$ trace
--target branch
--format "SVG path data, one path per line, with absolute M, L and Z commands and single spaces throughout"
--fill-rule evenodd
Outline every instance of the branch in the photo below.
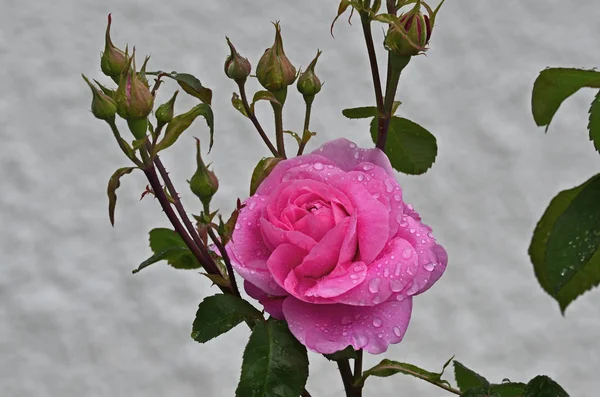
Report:
M 240 96 L 244 108 L 248 117 L 252 122 L 261 137 L 271 152 L 275 157 L 279 157 L 279 154 L 277 150 L 273 145 L 260 124 L 250 106 L 249 106 L 245 89 L 245 83 L 238 82 L 238 86 L 240 91 Z
M 229 256 L 226 250 L 221 241 L 215 234 L 209 224 L 207 230 L 210 237 L 219 250 L 224 261 L 226 266 L 231 286 L 234 295 L 241 297 L 237 284 L 235 277 L 235 274 L 233 270 Z

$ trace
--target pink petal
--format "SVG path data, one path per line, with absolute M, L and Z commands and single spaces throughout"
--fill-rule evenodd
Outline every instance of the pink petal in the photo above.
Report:
M 286 297 L 277 296 L 273 296 L 268 294 L 253 284 L 245 280 L 244 284 L 244 288 L 248 295 L 252 298 L 259 301 L 264 307 L 265 311 L 275 318 L 280 320 L 284 320 L 284 317 L 282 309 L 282 305 L 283 301 Z
M 266 198 L 258 196 L 253 196 L 244 201 L 245 207 L 241 209 L 233 234 L 232 239 L 227 245 L 228 249 L 234 252 L 237 259 L 240 263 L 245 264 L 260 259 L 266 260 L 270 254 L 270 250 L 264 245 L 259 224 L 259 220 L 263 215 L 266 205 Z
M 313 287 L 304 292 L 304 297 L 319 297 L 324 299 L 317 303 L 335 303 L 337 297 L 347 292 L 364 282 L 367 276 L 367 266 L 362 262 L 355 262 L 342 265 L 338 265 L 332 273 L 315 283 Z M 305 298 L 304 301 L 310 301 Z
M 382 150 L 376 148 L 370 149 L 365 149 L 357 148 L 356 144 L 344 138 L 340 138 L 326 143 L 324 145 L 312 152 L 328 159 L 344 171 L 350 171 L 356 168 L 359 163 L 366 162 L 371 163 L 384 169 L 390 176 L 395 177 L 395 174 L 388 158 Z
M 309 252 L 317 242 L 310 237 L 301 232 L 293 230 L 284 230 L 277 227 L 265 219 L 263 217 L 260 221 L 262 236 L 265 245 L 272 251 L 282 244 L 292 244 Z
M 292 297 L 287 297 L 283 303 L 283 312 L 288 323 L 290 330 L 298 340 L 308 348 L 318 353 L 329 354 L 342 350 L 351 344 L 356 349 L 363 349 L 372 354 L 379 354 L 385 352 L 390 344 L 398 343 L 402 340 L 409 323 L 412 307 L 412 299 L 408 298 L 402 301 L 388 301 L 374 307 L 361 307 L 338 304 L 326 305 L 317 305 L 306 303 Z
M 284 285 L 285 281 L 288 276 L 302 262 L 307 253 L 308 252 L 292 244 L 281 244 L 272 253 L 267 262 L 268 268 L 276 282 L 283 288 L 287 289 Z
M 271 273 L 267 268 L 266 261 L 260 259 L 253 262 L 249 262 L 247 265 L 243 265 L 238 262 L 231 256 L 232 265 L 238 274 L 245 280 L 250 282 L 270 295 L 283 296 L 287 295 L 287 292 L 276 283 Z

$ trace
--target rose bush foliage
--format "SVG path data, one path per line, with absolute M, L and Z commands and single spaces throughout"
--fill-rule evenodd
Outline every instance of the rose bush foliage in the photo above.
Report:
M 245 201 L 236 224 L 232 240 L 226 247 L 236 271 L 245 279 L 245 289 L 250 296 L 258 300 L 273 317 L 286 320 L 291 331 L 299 341 L 314 351 L 327 354 L 342 350 L 349 345 L 376 354 L 386 351 L 389 345 L 402 341 L 410 319 L 413 296 L 426 291 L 438 280 L 446 268 L 447 254 L 410 204 L 404 203 L 401 190 L 387 156 L 378 149 L 361 149 L 347 139 L 338 139 L 325 144 L 313 153 L 280 162 L 252 196 Z

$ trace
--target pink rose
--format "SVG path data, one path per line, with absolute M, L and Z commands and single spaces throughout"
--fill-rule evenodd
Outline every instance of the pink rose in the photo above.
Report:
M 447 262 L 447 253 L 434 239 L 430 228 L 422 223 L 412 206 L 403 202 L 402 192 L 386 155 L 378 149 L 361 149 L 347 139 L 338 139 L 325 144 L 313 153 L 280 162 L 258 188 L 256 194 L 245 201 L 227 249 L 236 270 L 245 280 L 245 288 L 249 295 L 258 300 L 273 317 L 286 320 L 291 331 L 299 341 L 314 351 L 327 354 L 342 350 L 349 345 L 376 354 L 386 351 L 389 344 L 401 342 L 409 323 L 413 296 L 430 288 L 444 272 Z

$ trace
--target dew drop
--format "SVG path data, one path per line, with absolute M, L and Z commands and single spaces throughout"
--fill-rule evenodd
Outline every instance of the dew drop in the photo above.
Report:
M 358 146 L 354 143 L 352 141 L 349 145 L 351 149 L 352 148 L 353 149 L 357 147 Z
M 435 264 L 433 263 L 429 263 L 425 265 L 424 264 L 424 268 L 425 270 L 430 272 L 434 270 L 435 266 Z
M 411 204 L 407 204 L 406 206 L 409 211 L 413 211 L 414 209 L 414 208 Z
M 322 163 L 318 162 L 313 165 L 313 167 L 314 169 L 319 171 L 324 169 L 324 165 Z
M 365 179 L 364 175 L 360 174 L 357 178 L 359 182 L 365 181 L 363 180 Z
M 357 159 L 359 158 L 359 153 L 357 152 L 356 151 L 353 155 L 354 158 Z
M 301 168 L 305 168 L 309 166 L 309 164 L 307 163 L 303 164 L 300 165 Z
M 384 182 L 384 183 L 386 187 L 386 192 L 388 193 L 392 193 L 394 189 L 394 188 L 391 182 L 387 179 Z
M 397 201 L 401 201 L 401 195 L 399 194 L 395 194 L 394 197 L 395 200 Z
M 373 194 L 373 198 L 377 199 L 380 198 L 380 193 L 377 192 Z
M 399 295 L 396 296 L 396 298 L 398 301 L 402 301 L 404 298 L 403 296 L 399 294 Z
M 378 292 L 379 290 L 381 280 L 378 278 L 374 278 L 369 281 L 369 283 L 368 288 L 370 292 L 374 294 Z
M 423 238 L 421 241 L 422 244 L 425 244 L 426 242 L 425 238 L 424 240 Z
M 412 234 L 414 234 L 416 230 L 415 229 L 411 229 L 408 231 Z
M 381 303 L 381 298 L 379 296 L 375 296 L 372 301 L 373 303 L 373 304 L 377 305 L 377 304 Z
M 235 227 L 236 230 L 238 230 L 242 227 L 241 226 L 240 224 L 236 224 Z
M 411 296 L 418 292 L 419 288 L 419 286 L 415 283 L 413 283 L 410 288 L 406 291 L 406 294 L 409 296 Z
M 398 279 L 394 279 L 390 281 L 390 289 L 394 292 L 400 292 L 402 289 L 403 288 L 402 281 Z
M 384 271 L 384 277 L 387 278 L 389 277 L 390 273 L 389 269 L 387 268 L 385 268 Z
M 378 336 L 380 339 L 383 338 L 384 334 L 383 333 L 379 333 L 381 334 L 378 334 Z
M 401 263 L 397 263 L 395 269 L 395 273 L 393 273 L 397 276 L 400 276 L 402 268 L 402 267 Z
M 351 274 L 350 277 L 352 280 L 356 280 L 360 277 L 356 274 Z
M 249 273 L 252 275 L 256 274 L 256 271 L 253 269 L 251 269 L 250 268 Z
M 381 319 L 378 318 L 374 318 L 372 324 L 373 322 L 373 326 L 377 328 L 381 327 L 383 323 Z
M 370 164 L 366 164 L 363 166 L 363 170 L 368 171 L 374 168 L 374 166 Z
M 355 272 L 359 272 L 363 270 L 364 268 L 363 266 L 357 265 L 356 266 L 355 265 L 353 269 Z
M 405 259 L 409 259 L 411 258 L 413 254 L 412 249 L 408 248 L 405 248 L 402 253 L 402 257 Z
M 354 338 L 354 342 L 355 348 L 362 348 L 367 345 L 368 341 L 368 338 L 364 335 L 355 335 Z
M 392 328 L 394 333 L 397 337 L 401 337 L 402 336 L 402 332 L 400 328 L 396 326 Z

